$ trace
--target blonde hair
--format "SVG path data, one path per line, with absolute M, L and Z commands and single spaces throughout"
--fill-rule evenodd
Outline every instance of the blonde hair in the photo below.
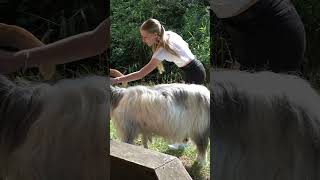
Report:
M 169 38 L 165 38 L 165 29 L 158 20 L 151 18 L 147 20 L 141 25 L 140 30 L 143 30 L 151 34 L 153 33 L 157 33 L 159 37 L 159 41 L 157 45 L 153 45 L 152 48 L 153 53 L 159 48 L 157 47 L 162 47 L 170 53 L 176 56 L 179 56 L 173 49 L 170 44 L 169 42 Z M 164 70 L 163 64 L 161 62 L 158 66 L 159 73 L 160 73 L 161 75 Z

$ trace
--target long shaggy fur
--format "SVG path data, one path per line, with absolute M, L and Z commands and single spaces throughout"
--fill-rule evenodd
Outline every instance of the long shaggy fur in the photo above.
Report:
M 111 88 L 111 118 L 114 122 L 118 133 L 123 141 L 129 143 L 133 143 L 133 141 L 140 133 L 143 134 L 143 139 L 145 147 L 146 147 L 148 137 L 154 135 L 158 135 L 175 142 L 182 142 L 187 138 L 191 138 L 197 146 L 199 156 L 197 161 L 204 162 L 209 139 L 209 124 L 210 94 L 209 90 L 205 87 L 200 85 L 176 84 L 163 84 L 151 87 L 143 86 L 137 86 L 126 88 Z
M 320 179 L 320 158 L 319 148 L 320 128 L 320 95 L 304 80 L 292 75 L 276 74 L 269 72 L 263 72 L 255 74 L 243 72 L 231 72 L 211 72 L 211 95 L 212 137 L 213 154 L 211 157 L 214 165 L 212 170 L 214 179 L 263 180 L 313 180 Z
M 3 179 L 14 180 L 76 180 L 96 180 L 107 179 L 107 165 L 106 152 L 107 140 L 106 136 L 109 101 L 107 91 L 108 83 L 105 77 L 99 77 L 95 76 L 73 80 L 63 80 L 53 85 L 33 83 L 25 81 L 13 82 L 5 77 L 0 75 L 0 174 Z

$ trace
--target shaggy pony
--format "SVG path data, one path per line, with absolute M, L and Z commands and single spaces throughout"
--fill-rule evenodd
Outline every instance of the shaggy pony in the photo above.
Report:
M 133 143 L 133 140 L 141 133 L 143 136 L 143 143 L 146 148 L 147 146 L 147 139 L 154 134 L 161 136 L 174 142 L 182 142 L 187 138 L 191 138 L 197 146 L 198 154 L 197 160 L 201 163 L 204 163 L 206 158 L 206 154 L 209 138 L 209 124 L 210 94 L 209 90 L 205 86 L 190 84 L 164 84 L 151 87 L 145 86 L 136 86 L 127 88 L 111 87 L 111 118 L 114 122 L 119 135 L 124 142 Z
M 109 115 L 109 100 L 107 90 L 109 86 L 107 79 L 109 78 L 95 76 L 72 80 L 63 80 L 53 85 L 34 83 L 26 81 L 13 82 L 0 74 L 0 178 L 11 180 L 76 180 L 95 180 L 108 179 L 106 154 L 107 144 L 106 132 L 107 130 L 107 119 Z
M 211 115 L 212 119 L 211 124 L 212 154 L 211 158 L 213 162 L 212 178 L 216 179 L 261 180 L 269 180 L 273 179 L 278 180 L 313 180 L 320 179 L 320 158 L 319 148 L 320 122 L 320 96 L 310 85 L 307 81 L 293 75 L 276 74 L 269 72 L 262 72 L 254 74 L 245 72 L 224 71 L 220 72 L 211 72 Z

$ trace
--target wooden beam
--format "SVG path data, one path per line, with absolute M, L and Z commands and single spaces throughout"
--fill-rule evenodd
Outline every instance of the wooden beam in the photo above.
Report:
M 192 180 L 192 179 L 184 167 L 181 161 L 176 157 L 158 152 L 154 151 L 138 146 L 111 140 L 110 143 L 111 170 L 111 179 L 135 179 L 162 180 L 166 179 L 185 180 Z

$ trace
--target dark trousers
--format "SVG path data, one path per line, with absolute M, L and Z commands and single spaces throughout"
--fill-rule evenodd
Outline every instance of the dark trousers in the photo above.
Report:
M 195 59 L 196 60 L 192 60 L 189 64 L 184 67 L 180 68 L 183 70 L 183 75 L 185 83 L 190 84 L 204 84 L 206 78 L 206 74 L 205 69 L 203 65 L 199 60 Z
M 241 70 L 270 70 L 276 72 L 300 72 L 300 70 L 304 57 L 306 42 L 305 31 L 304 26 L 296 10 L 290 1 L 291 0 L 259 0 L 257 3 L 241 14 L 230 18 L 221 19 L 228 33 L 230 34 L 235 59 L 241 64 Z

